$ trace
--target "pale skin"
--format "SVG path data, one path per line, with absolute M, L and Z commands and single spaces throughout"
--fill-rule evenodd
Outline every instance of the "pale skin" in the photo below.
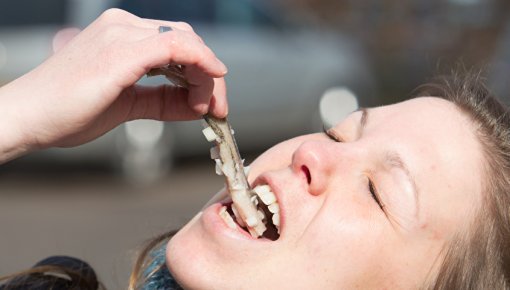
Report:
M 79 145 L 95 139 L 122 123 L 133 119 L 152 119 L 168 121 L 197 119 L 208 112 L 217 117 L 225 117 L 228 112 L 225 83 L 223 77 L 227 72 L 227 68 L 214 54 L 188 24 L 141 18 L 119 9 L 109 9 L 82 31 L 75 29 L 66 29 L 57 34 L 53 42 L 55 53 L 39 66 L 25 75 L 0 88 L 0 112 L 3 121 L 0 125 L 2 140 L 0 147 L 0 164 L 32 151 L 52 147 L 66 147 Z M 185 75 L 190 85 L 189 91 L 169 85 L 154 87 L 143 87 L 134 84 L 152 68 L 164 66 L 168 64 L 185 65 Z M 174 30 L 159 34 L 158 26 L 169 26 Z
M 167 266 L 185 289 L 417 289 L 436 272 L 442 259 L 441 251 L 457 232 L 465 229 L 481 199 L 483 158 L 481 147 L 475 135 L 473 123 L 450 102 L 432 97 L 424 97 L 388 106 L 369 109 L 367 118 L 362 122 L 362 111 L 355 112 L 329 131 L 340 143 L 322 133 L 298 137 L 282 143 L 270 149 L 253 162 L 249 178 L 255 184 L 269 184 L 277 196 L 282 214 L 282 235 L 276 242 L 255 240 L 228 227 L 218 217 L 219 204 L 208 206 L 170 240 L 167 249 Z M 375 189 L 380 205 L 371 194 L 369 180 Z M 407 171 L 397 164 L 405 164 Z M 360 123 L 365 123 L 363 130 Z

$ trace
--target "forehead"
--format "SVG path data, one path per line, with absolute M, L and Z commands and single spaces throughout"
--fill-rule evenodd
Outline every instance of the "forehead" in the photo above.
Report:
M 483 157 L 481 147 L 475 135 L 474 126 L 470 119 L 451 102 L 433 97 L 425 97 L 411 100 L 393 105 L 370 109 L 368 122 L 360 141 L 364 138 L 367 143 L 378 144 L 377 150 L 394 150 L 402 155 L 415 179 L 419 190 L 420 214 L 419 218 L 421 225 L 434 225 L 445 230 L 458 226 L 470 214 L 474 204 L 478 204 L 482 189 L 482 167 Z M 357 112 L 349 117 L 342 126 L 349 128 L 360 121 L 361 113 Z

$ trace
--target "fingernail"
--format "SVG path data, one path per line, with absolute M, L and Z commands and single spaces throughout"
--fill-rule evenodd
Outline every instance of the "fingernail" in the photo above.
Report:
M 225 64 L 217 58 L 216 59 L 216 60 L 218 64 L 221 68 L 222 74 L 225 75 L 228 71 L 228 70 Z

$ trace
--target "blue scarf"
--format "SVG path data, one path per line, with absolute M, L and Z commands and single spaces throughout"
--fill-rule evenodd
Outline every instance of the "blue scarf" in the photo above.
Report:
M 144 290 L 184 290 L 175 280 L 168 269 L 166 265 L 166 259 L 165 255 L 166 251 L 166 243 L 162 243 L 164 244 L 158 249 L 153 250 L 150 254 L 152 260 L 150 264 L 144 272 L 144 277 L 146 277 L 146 281 L 141 289 Z M 158 268 L 160 269 L 150 276 L 149 276 L 152 271 Z

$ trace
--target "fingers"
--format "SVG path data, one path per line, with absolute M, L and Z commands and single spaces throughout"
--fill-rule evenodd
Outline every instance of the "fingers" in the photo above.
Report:
M 124 110 L 128 111 L 126 120 L 141 119 L 153 119 L 167 121 L 175 121 L 199 119 L 203 114 L 202 112 L 198 113 L 194 107 L 189 104 L 190 103 L 187 89 L 182 88 L 171 85 L 163 85 L 155 87 L 143 86 L 137 85 L 127 90 L 122 98 Z M 226 116 L 228 112 L 226 97 L 225 83 L 223 79 L 214 79 L 215 87 L 212 97 L 209 97 L 211 104 L 207 104 L 210 113 L 217 117 L 222 118 Z
M 228 111 L 225 85 L 223 77 L 227 72 L 227 68 L 195 32 L 189 24 L 182 22 L 174 22 L 141 18 L 120 9 L 111 9 L 104 12 L 88 31 L 87 37 L 90 41 L 99 42 L 99 36 L 106 49 L 98 50 L 95 59 L 101 60 L 101 71 L 107 71 L 107 79 L 110 83 L 114 83 L 119 93 L 125 90 L 132 90 L 137 96 L 134 118 L 151 118 L 169 120 L 175 120 L 194 119 L 208 112 L 218 117 L 224 117 Z M 186 66 L 184 72 L 189 85 L 188 91 L 167 86 L 152 88 L 133 86 L 134 83 L 152 68 L 162 67 L 169 64 L 177 64 Z M 162 33 L 158 31 L 158 26 L 170 26 L 172 30 Z M 121 96 L 112 93 L 111 102 Z M 140 112 L 138 107 L 148 109 Z M 155 104 L 146 103 L 151 99 Z
M 213 78 L 205 74 L 195 66 L 185 67 L 185 76 L 189 84 L 188 89 L 189 93 L 188 102 L 189 106 L 196 112 L 201 115 L 206 114 L 209 110 L 209 105 L 211 98 L 213 94 L 214 82 Z
M 154 67 L 160 67 L 170 63 L 190 66 L 196 66 L 199 70 L 213 78 L 223 77 L 227 72 L 227 68 L 203 42 L 193 33 L 177 29 L 171 31 L 155 35 L 141 41 L 132 49 L 141 56 L 139 59 L 141 65 L 145 65 L 147 70 Z
M 125 63 L 129 66 L 143 67 L 144 73 L 155 67 L 160 67 L 170 64 L 181 64 L 187 67 L 188 80 L 195 87 L 191 91 L 192 98 L 191 103 L 196 104 L 203 102 L 201 97 L 193 97 L 207 91 L 212 92 L 212 78 L 223 77 L 227 72 L 227 68 L 215 55 L 196 33 L 190 25 L 184 22 L 174 22 L 141 18 L 120 9 L 109 9 L 102 14 L 100 24 L 104 26 L 102 30 L 107 32 L 111 39 L 122 39 L 125 43 L 112 54 L 117 57 L 115 62 Z M 173 30 L 163 33 L 159 33 L 158 26 L 169 26 Z
M 185 22 L 178 22 L 159 20 L 155 19 L 141 18 L 127 11 L 121 9 L 115 8 L 105 10 L 98 19 L 99 22 L 119 24 L 128 24 L 142 28 L 156 29 L 160 26 L 168 26 L 174 28 L 191 32 L 193 32 L 193 29 L 191 25 Z
M 54 37 L 52 42 L 53 52 L 55 53 L 57 52 L 63 47 L 73 38 L 80 33 L 81 30 L 77 28 L 71 27 L 73 28 L 66 28 L 61 30 L 56 33 Z
M 196 113 L 188 104 L 188 93 L 187 89 L 182 88 L 171 85 L 162 85 L 157 87 L 137 86 L 132 87 L 132 91 L 128 92 L 123 98 L 125 103 L 124 108 L 130 108 L 125 120 L 144 119 L 152 119 L 166 121 L 172 121 L 193 120 L 198 119 L 202 116 Z
M 209 112 L 216 117 L 221 118 L 226 117 L 228 110 L 225 84 L 223 78 L 219 79 L 213 79 L 206 76 L 201 82 L 200 86 L 191 86 L 189 89 L 188 103 L 190 108 L 199 115 L 204 115 Z
M 228 111 L 226 95 L 226 89 L 224 79 L 218 80 L 213 77 L 223 76 L 226 71 L 226 66 L 222 63 L 216 57 L 199 36 L 194 33 L 193 29 L 189 24 L 182 22 L 174 23 L 148 19 L 152 23 L 162 26 L 168 26 L 173 28 L 174 34 L 184 31 L 188 38 L 192 43 L 192 47 L 198 47 L 195 51 L 191 49 L 186 52 L 188 53 L 180 56 L 184 58 L 179 59 L 179 54 L 174 52 L 174 61 L 181 64 L 179 61 L 188 61 L 192 64 L 185 67 L 185 76 L 189 85 L 188 103 L 192 110 L 201 115 L 203 115 L 210 111 L 212 115 L 222 118 L 226 116 Z M 193 58 L 193 52 L 196 52 L 196 58 Z M 219 67 L 219 71 L 215 71 L 215 66 Z M 218 75 L 214 73 L 220 72 Z
M 216 117 L 221 118 L 225 118 L 228 114 L 228 110 L 227 93 L 226 84 L 224 78 L 214 78 L 214 84 L 213 95 L 209 104 L 209 112 Z

